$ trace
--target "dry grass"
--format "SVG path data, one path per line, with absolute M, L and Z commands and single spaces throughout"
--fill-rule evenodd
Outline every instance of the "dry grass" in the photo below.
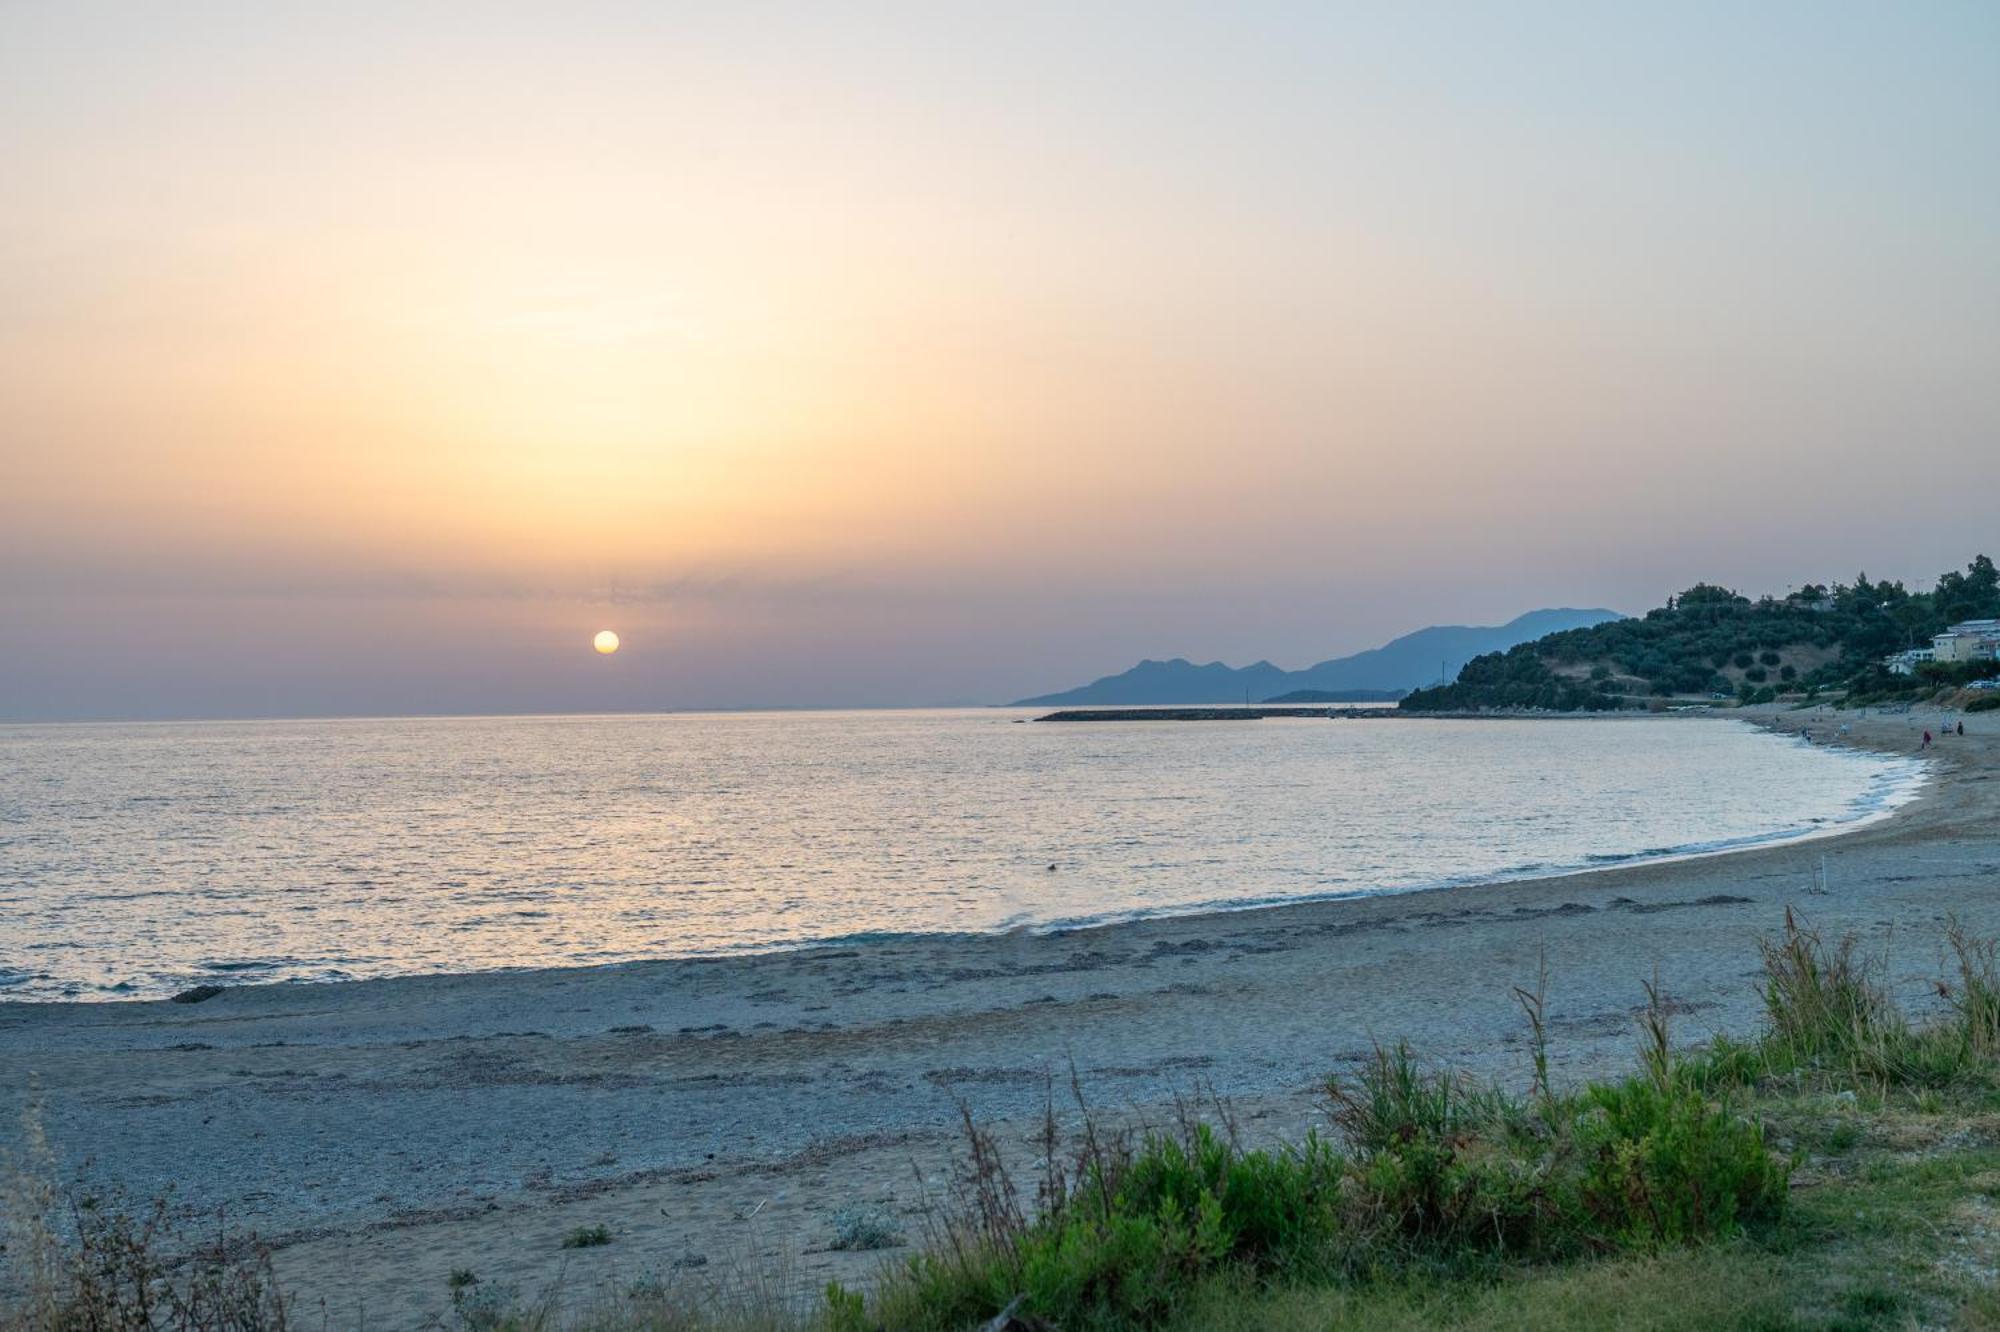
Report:
M 279 1293 L 266 1253 L 251 1240 L 234 1241 L 220 1224 L 213 1240 L 192 1244 L 172 1226 L 165 1200 L 157 1200 L 136 1213 L 59 1186 L 38 1100 L 32 1087 L 21 1123 L 23 1148 L 0 1163 L 0 1193 L 7 1210 L 7 1303 L 0 1304 L 0 1319 L 17 1332 L 117 1332 L 140 1328 L 152 1332 L 284 1332 L 291 1324 L 289 1305 Z
M 54 1158 L 43 1123 L 38 1088 L 31 1078 L 21 1118 L 21 1149 L 0 1157 L 0 1203 L 4 1203 L 6 1227 L 6 1284 L 0 1287 L 0 1311 L 11 1325 L 27 1328 L 53 1327 L 59 1311 L 58 1296 L 63 1270 L 62 1246 L 54 1224 L 57 1204 Z

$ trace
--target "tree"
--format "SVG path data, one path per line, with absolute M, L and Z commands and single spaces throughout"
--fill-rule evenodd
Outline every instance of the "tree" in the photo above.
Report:
M 1980 554 L 1969 562 L 1964 573 L 1953 571 L 1940 576 L 1932 598 L 1940 619 L 1949 622 L 1971 619 L 2000 617 L 2000 571 L 1990 557 Z

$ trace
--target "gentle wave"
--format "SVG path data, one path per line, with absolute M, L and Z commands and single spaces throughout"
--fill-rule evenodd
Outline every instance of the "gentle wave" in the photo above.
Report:
M 1 727 L 0 806 L 9 816 L 0 862 L 10 908 L 0 915 L 0 995 L 7 999 L 160 996 L 192 984 L 311 981 L 727 955 L 816 946 L 861 948 L 905 938 L 1073 930 L 1126 920 L 1475 885 L 1721 852 L 1836 833 L 1886 815 L 1918 794 L 1926 767 L 1912 759 L 1817 745 L 1717 719 L 1622 719 L 1584 722 L 1397 720 L 1228 726 L 1012 726 L 1018 713 L 981 712 L 502 719 L 87 728 Z

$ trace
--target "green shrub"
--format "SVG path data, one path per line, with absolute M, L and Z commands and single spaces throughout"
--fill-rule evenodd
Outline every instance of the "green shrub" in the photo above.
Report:
M 1333 1226 L 1331 1207 L 1337 1194 L 1342 1161 L 1318 1135 L 1309 1135 L 1299 1150 L 1280 1153 L 1239 1150 L 1201 1123 L 1183 1140 L 1156 1138 L 1129 1164 L 1112 1209 L 1174 1219 L 1188 1227 L 1202 1253 L 1263 1269 L 1308 1254 L 1325 1241 Z
M 1982 696 L 1974 699 L 1965 705 L 1964 711 L 1968 713 L 1978 713 L 2000 709 L 2000 689 L 1986 693 Z
M 988 1211 L 955 1219 L 945 1244 L 914 1258 L 886 1282 L 877 1311 L 882 1323 L 898 1327 L 957 1327 L 988 1318 L 1018 1295 L 1028 1312 L 1066 1328 L 1149 1326 L 1164 1320 L 1196 1282 L 1226 1270 L 1260 1273 L 1313 1268 L 1331 1247 L 1340 1222 L 1336 1210 L 1345 1162 L 1316 1135 L 1294 1150 L 1246 1151 L 1207 1124 L 1190 1122 L 1173 1134 L 1148 1134 L 1133 1151 L 1099 1143 L 1077 1164 L 1075 1189 L 1045 1201 L 1045 1211 L 1031 1223 Z M 987 1178 L 966 1192 L 994 1200 L 1007 1193 Z M 986 1146 L 975 1143 L 974 1160 L 986 1158 Z
M 1789 1168 L 1768 1149 L 1762 1130 L 1711 1095 L 1752 1080 L 1759 1060 L 1749 1048 L 1720 1041 L 1692 1064 L 1682 1065 L 1672 1053 L 1659 996 L 1650 990 L 1646 1074 L 1563 1097 L 1547 1093 L 1540 1073 L 1533 1105 L 1490 1091 L 1470 1091 L 1450 1075 L 1421 1072 L 1403 1047 L 1378 1052 L 1353 1088 L 1332 1084 L 1337 1124 L 1354 1140 L 1358 1154 L 1351 1194 L 1369 1227 L 1459 1264 L 1482 1258 L 1556 1258 L 1613 1247 L 1648 1248 L 1729 1234 L 1782 1213 Z M 1538 1026 L 1539 1004 L 1529 1012 Z
M 1378 1050 L 1352 1083 L 1331 1079 L 1327 1088 L 1333 1121 L 1355 1153 L 1348 1198 L 1351 1222 L 1361 1233 L 1437 1249 L 1469 1246 L 1478 1251 L 1526 1252 L 1543 1247 L 1549 1197 L 1533 1114 L 1525 1104 L 1494 1089 L 1475 1087 L 1451 1073 L 1422 1070 L 1405 1044 Z
M 1783 1211 L 1789 1168 L 1769 1149 L 1762 1129 L 1684 1081 L 1668 1076 L 1641 1076 L 1617 1084 L 1592 1086 L 1583 1094 L 1584 1110 L 1576 1119 L 1576 1139 L 1585 1161 L 1580 1189 L 1581 1203 L 1606 1239 L 1630 1247 L 1653 1247 L 1730 1234 L 1754 1222 L 1773 1220 Z

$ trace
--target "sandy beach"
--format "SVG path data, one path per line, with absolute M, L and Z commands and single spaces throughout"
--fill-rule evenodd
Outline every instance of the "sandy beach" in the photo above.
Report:
M 1076 1077 L 1095 1106 L 1143 1117 L 1199 1085 L 1231 1098 L 1251 1135 L 1296 1137 L 1317 1121 L 1316 1086 L 1382 1041 L 1407 1038 L 1422 1055 L 1502 1078 L 1523 1074 L 1523 1027 L 1510 987 L 1532 983 L 1544 955 L 1559 1077 L 1628 1065 L 1641 982 L 1658 972 L 1688 1041 L 1756 1025 L 1756 942 L 1795 905 L 1815 927 L 1885 945 L 1911 1004 L 1921 1004 L 1946 917 L 2000 933 L 2000 713 L 1985 713 L 1936 747 L 1925 792 L 1887 819 L 1835 836 L 1743 852 L 1531 881 L 1122 924 L 1064 934 L 933 938 L 731 959 L 231 990 L 204 1003 L 0 1004 L 0 1059 L 8 1141 L 30 1075 L 38 1082 L 48 1132 L 70 1166 L 137 1199 L 170 1189 L 177 1205 L 262 1235 L 311 1325 L 410 1328 L 447 1308 L 446 1275 L 461 1267 L 535 1291 L 556 1280 L 581 1293 L 608 1279 L 760 1271 L 803 1289 L 867 1276 L 884 1254 L 829 1251 L 834 1211 L 874 1203 L 902 1213 L 912 1238 L 949 1175 L 959 1103 L 1020 1142 L 1054 1079 Z M 1762 723 L 1888 750 L 1914 752 L 1923 719 L 1763 711 Z M 615 1241 L 583 1251 L 560 1247 L 572 1227 L 603 1224 Z

